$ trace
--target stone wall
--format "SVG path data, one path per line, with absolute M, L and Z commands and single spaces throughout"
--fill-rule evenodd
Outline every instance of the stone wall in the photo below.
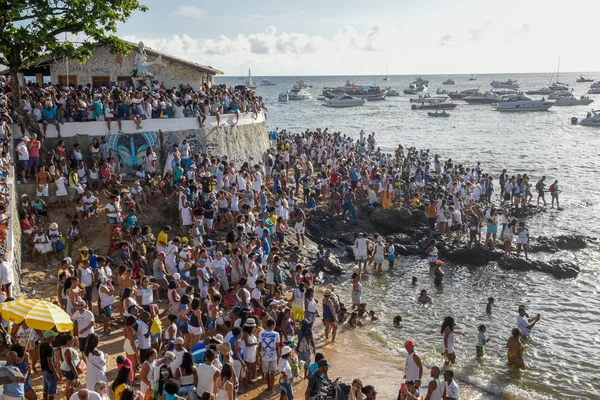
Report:
M 69 65 L 69 76 L 77 76 L 77 84 L 81 85 L 92 84 L 92 77 L 110 76 L 110 82 L 118 82 L 119 77 L 131 77 L 135 50 L 128 54 L 111 54 L 109 47 L 96 47 L 92 56 L 84 63 L 80 63 L 74 60 L 70 60 Z M 189 85 L 196 90 L 198 90 L 202 82 L 212 82 L 212 76 L 181 64 L 173 62 L 167 59 L 163 59 L 165 67 L 156 65 L 149 67 L 149 71 L 167 88 L 177 87 L 181 84 L 185 85 Z M 67 75 L 67 68 L 65 60 L 61 60 L 60 62 L 50 66 L 51 80 L 54 84 L 59 82 L 59 75 Z M 152 56 L 148 50 L 148 62 L 154 61 L 156 57 Z
M 245 123 L 233 124 L 222 122 L 221 126 L 206 129 L 196 128 L 190 129 L 183 128 L 177 119 L 171 120 L 173 130 L 143 131 L 135 133 L 106 135 L 107 141 L 111 147 L 111 154 L 116 160 L 119 167 L 119 172 L 133 177 L 138 166 L 145 162 L 146 149 L 151 146 L 156 154 L 158 168 L 162 171 L 169 151 L 175 144 L 180 145 L 185 138 L 190 145 L 192 154 L 205 153 L 212 155 L 226 155 L 229 160 L 238 164 L 251 160 L 260 160 L 270 145 L 266 123 L 263 118 L 259 118 L 259 122 L 250 122 L 251 115 L 243 116 Z M 94 138 L 101 139 L 102 135 L 80 135 L 61 137 L 49 137 L 43 142 L 42 162 L 52 155 L 53 150 L 57 147 L 59 140 L 64 140 L 69 155 L 74 143 L 78 143 L 86 158 L 88 154 L 88 148 Z M 19 185 L 19 194 L 26 193 L 30 195 L 35 195 L 35 184 Z M 54 194 L 56 189 L 54 185 L 50 185 L 50 202 L 55 201 Z M 84 125 L 89 123 L 71 123 L 63 125 L 77 124 Z M 103 124 L 95 121 L 88 124 Z M 19 142 L 15 139 L 15 145 Z

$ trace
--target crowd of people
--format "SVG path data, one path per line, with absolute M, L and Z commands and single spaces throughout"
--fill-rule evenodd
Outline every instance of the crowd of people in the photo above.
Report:
M 185 142 L 173 148 L 161 172 L 151 147 L 133 182 L 121 179 L 104 139 L 89 146 L 88 151 L 59 145 L 49 166 L 33 161 L 42 141 L 33 135 L 22 139 L 15 149 L 21 182 L 36 179 L 36 197 L 21 197 L 18 209 L 23 231 L 32 250 L 31 259 L 51 269 L 58 262 L 56 302 L 71 316 L 75 324 L 74 333 L 34 332 L 36 340 L 22 340 L 32 333 L 26 325 L 14 326 L 6 340 L 13 343 L 6 364 L 16 366 L 27 378 L 36 371 L 38 359 L 43 372 L 43 398 L 54 399 L 58 383 L 67 382 L 66 398 L 151 399 L 171 399 L 175 395 L 190 399 L 232 399 L 258 383 L 279 391 L 281 400 L 294 399 L 294 379 L 307 378 L 306 399 L 314 399 L 332 384 L 327 373 L 330 364 L 315 346 L 315 325 L 324 325 L 324 341 L 335 341 L 339 324 L 359 327 L 363 318 L 378 319 L 363 308 L 361 279 L 369 264 L 378 274 L 395 263 L 395 248 L 379 235 L 360 234 L 353 248 L 358 271 L 353 274 L 349 312 L 334 285 L 327 285 L 320 300 L 316 299 L 315 270 L 327 262 L 329 254 L 321 245 L 315 254 L 304 254 L 306 221 L 317 206 L 329 210 L 334 217 L 358 219 L 361 206 L 420 210 L 427 215 L 430 239 L 424 251 L 439 286 L 444 278 L 436 244 L 441 240 L 455 246 L 479 244 L 493 246 L 502 241 L 507 256 L 512 256 L 512 239 L 516 237 L 517 255 L 527 251 L 529 234 L 524 222 L 511 218 L 510 207 L 528 207 L 529 176 L 501 174 L 501 205 L 496 206 L 493 175 L 483 172 L 479 163 L 473 168 L 442 159 L 428 150 L 400 147 L 391 155 L 377 147 L 375 133 L 355 138 L 321 129 L 297 133 L 282 131 L 270 133 L 272 146 L 259 161 L 236 164 L 223 157 L 191 153 Z M 456 364 L 454 318 L 446 317 L 441 330 L 445 366 L 431 368 L 431 381 L 427 386 L 427 400 L 460 398 L 451 365 Z M 415 341 L 406 341 L 405 380 L 399 390 L 398 399 L 422 398 L 423 363 L 415 351 Z M 517 329 L 507 344 L 509 365 L 523 368 L 521 336 L 527 336 L 540 317 L 531 317 L 520 306 Z M 103 338 L 116 328 L 123 342 L 122 355 L 117 356 L 118 374 L 112 383 L 107 383 L 107 358 L 116 356 L 100 350 Z M 145 210 L 164 200 L 177 205 L 178 214 L 155 231 L 144 222 Z M 355 379 L 348 389 L 351 399 L 374 399 L 376 388 Z M 36 394 L 26 380 L 5 385 L 12 397 L 34 399 Z M 107 249 L 90 248 L 96 227 L 104 225 L 110 241 Z M 476 354 L 482 358 L 488 339 L 485 326 L 480 326 Z M 68 225 L 60 226 L 53 213 L 68 214 Z M 58 208 L 49 208 L 47 202 L 52 191 L 58 197 Z M 422 292 L 418 302 L 426 304 L 432 300 Z M 70 203 L 67 187 L 75 195 Z
M 214 116 L 219 127 L 221 114 L 235 114 L 237 122 L 241 113 L 250 113 L 256 118 L 259 114 L 267 111 L 261 97 L 242 86 L 232 87 L 204 84 L 198 92 L 188 86 L 167 88 L 155 78 L 148 87 L 141 83 L 136 85 L 132 83 L 111 87 L 92 87 L 91 85 L 65 86 L 49 84 L 40 85 L 30 82 L 21 88 L 21 105 L 32 119 L 42 127 L 43 135 L 40 139 L 45 139 L 49 125 L 57 131 L 57 137 L 61 137 L 60 126 L 70 122 L 106 121 L 108 133 L 112 133 L 114 127 L 118 133 L 122 133 L 122 121 L 131 120 L 139 130 L 145 120 L 160 118 L 196 118 L 200 127 L 204 127 L 207 116 Z M 0 76 L 0 118 L 10 124 L 17 123 L 23 136 L 34 132 L 28 132 L 25 122 L 18 115 L 11 102 L 12 94 L 10 80 Z

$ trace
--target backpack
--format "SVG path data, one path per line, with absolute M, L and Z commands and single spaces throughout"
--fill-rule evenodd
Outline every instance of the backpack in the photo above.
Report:
M 554 193 L 555 191 L 555 186 L 554 184 L 550 186 L 549 191 L 549 192 Z
M 304 336 L 298 345 L 297 350 L 300 353 L 307 353 L 312 351 L 312 349 L 309 341 L 307 337 L 308 336 Z

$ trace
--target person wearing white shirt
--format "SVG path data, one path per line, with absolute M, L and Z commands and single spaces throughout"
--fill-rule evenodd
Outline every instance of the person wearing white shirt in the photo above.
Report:
M 444 373 L 444 378 L 445 386 L 442 398 L 446 400 L 460 400 L 459 387 L 453 379 L 454 374 L 452 370 L 446 370 Z
M 524 306 L 519 306 L 518 311 L 519 315 L 517 317 L 517 326 L 521 331 L 524 338 L 531 336 L 531 331 L 536 324 L 540 320 L 540 316 L 539 314 L 533 318 L 529 318 L 529 316 L 526 311 Z
M 78 300 L 75 304 L 76 312 L 72 315 L 71 319 L 77 323 L 77 335 L 79 339 L 79 347 L 80 351 L 84 351 L 86 340 L 90 333 L 94 333 L 94 329 L 95 319 L 94 314 L 90 310 L 86 309 L 86 303 L 82 300 Z
M 229 265 L 229 261 L 223 257 L 222 251 L 216 252 L 216 257 L 211 263 L 211 267 L 215 273 L 216 276 L 218 277 L 219 283 L 225 293 L 229 288 L 229 284 L 226 270 Z

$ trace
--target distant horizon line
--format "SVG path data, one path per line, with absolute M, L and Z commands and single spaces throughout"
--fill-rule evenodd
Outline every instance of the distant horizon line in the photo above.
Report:
M 350 75 L 346 74 L 339 75 L 331 74 L 297 75 L 253 75 L 253 77 L 382 77 L 405 76 L 435 76 L 446 75 L 450 76 L 493 75 L 518 75 L 541 74 L 553 74 L 557 71 L 543 71 L 541 72 L 496 72 L 474 73 L 414 73 L 392 74 L 354 74 Z M 578 74 L 582 75 L 591 74 L 596 74 L 600 75 L 600 71 L 565 71 L 560 74 Z M 219 75 L 218 78 L 241 77 L 246 77 L 249 75 Z

